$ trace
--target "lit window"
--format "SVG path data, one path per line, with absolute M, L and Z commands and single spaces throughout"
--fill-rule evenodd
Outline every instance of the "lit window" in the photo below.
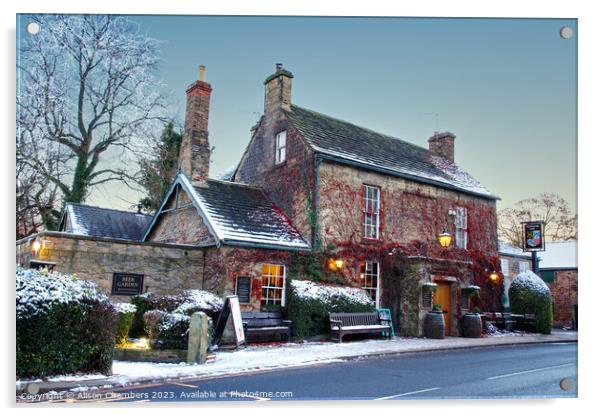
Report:
M 363 272 L 361 276 L 362 286 L 368 293 L 373 301 L 374 301 L 377 308 L 379 307 L 379 263 L 371 261 L 366 261 L 363 267 Z
M 276 135 L 276 143 L 275 164 L 279 164 L 284 162 L 286 158 L 286 131 L 282 131 Z
M 468 234 L 467 227 L 467 209 L 464 207 L 456 207 L 455 224 L 455 236 L 456 246 L 460 248 L 466 249 L 467 247 Z
M 374 186 L 364 185 L 363 188 L 363 209 L 364 213 L 363 230 L 363 238 L 379 239 L 380 215 L 380 189 Z
M 278 305 L 285 306 L 284 297 L 285 273 L 285 268 L 283 265 L 267 264 L 262 264 L 262 292 L 261 305 Z

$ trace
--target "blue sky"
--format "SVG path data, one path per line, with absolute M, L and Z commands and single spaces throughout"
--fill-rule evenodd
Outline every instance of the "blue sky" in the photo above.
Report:
M 263 110 L 263 81 L 274 69 L 274 63 L 280 62 L 295 75 L 292 96 L 293 103 L 424 146 L 437 126 L 434 113 L 439 113 L 438 130 L 456 133 L 456 161 L 502 199 L 498 208 L 510 206 L 518 200 L 546 191 L 558 193 L 576 207 L 576 36 L 566 40 L 559 36 L 560 27 L 568 24 L 577 33 L 576 20 L 509 19 L 234 17 L 174 16 L 132 16 L 144 32 L 162 41 L 160 75 L 166 85 L 165 92 L 173 97 L 179 115 L 183 120 L 186 86 L 196 78 L 198 64 L 207 65 L 207 80 L 213 87 L 210 120 L 210 142 L 215 147 L 210 174 L 217 175 L 238 161 L 250 137 L 249 129 Z M 125 189 L 109 187 L 94 193 L 88 202 L 108 206 L 124 207 L 137 199 Z

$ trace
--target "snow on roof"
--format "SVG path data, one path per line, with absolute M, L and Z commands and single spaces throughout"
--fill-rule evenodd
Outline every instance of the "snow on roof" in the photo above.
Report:
M 394 137 L 383 134 L 310 110 L 292 104 L 290 110 L 286 112 L 292 123 L 312 148 L 316 152 L 333 157 L 339 160 L 357 164 L 368 169 L 375 169 L 384 170 L 399 175 L 413 178 L 445 187 L 478 195 L 492 199 L 497 198 L 468 173 L 454 163 L 437 156 L 425 148 L 407 142 Z
M 511 245 L 504 242 L 500 240 L 499 242 L 498 240 L 499 253 L 503 255 L 516 256 L 524 257 L 529 258 L 531 257 L 530 253 L 526 252 L 523 251 L 522 248 Z
M 365 290 L 360 288 L 337 286 L 332 286 L 324 284 L 320 284 L 307 280 L 292 280 L 291 283 L 292 288 L 296 296 L 302 299 L 314 299 L 319 300 L 324 303 L 331 303 L 339 298 L 345 298 L 350 301 L 367 305 L 373 304 L 373 301 Z
M 61 230 L 77 235 L 96 237 L 103 237 L 139 241 L 143 234 L 152 217 L 148 215 L 136 212 L 118 210 L 74 203 L 67 203 L 65 207 L 65 214 L 61 224 Z
M 578 264 L 577 260 L 578 242 L 577 240 L 573 240 L 569 241 L 565 241 L 545 242 L 545 251 L 538 252 L 538 256 L 541 260 L 539 264 L 539 269 L 573 268 L 577 268 Z
M 295 228 L 285 214 L 269 201 L 260 189 L 244 184 L 211 179 L 207 181 L 206 186 L 194 186 L 185 174 L 179 174 L 177 178 L 190 195 L 208 223 L 209 228 L 214 232 L 217 239 L 224 243 L 249 243 L 259 245 L 303 249 L 308 249 L 309 245 L 304 239 L 300 232 Z

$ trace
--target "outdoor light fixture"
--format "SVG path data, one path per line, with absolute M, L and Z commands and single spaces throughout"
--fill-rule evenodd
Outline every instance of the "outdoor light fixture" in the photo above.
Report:
M 344 264 L 344 260 L 342 259 L 329 259 L 328 264 L 328 268 L 333 271 L 340 270 L 343 268 Z
M 337 269 L 342 269 L 344 264 L 344 261 L 341 259 L 336 259 L 335 262 L 334 262 Z
M 450 246 L 452 241 L 452 238 L 451 234 L 447 233 L 446 229 L 444 227 L 442 233 L 437 236 L 437 238 L 439 242 L 442 247 L 446 248 Z
M 497 272 L 494 271 L 490 273 L 489 278 L 493 281 L 495 282 L 496 281 L 499 279 L 499 274 L 498 276 Z
M 39 239 L 35 239 L 32 244 L 31 247 L 31 253 L 32 257 L 37 257 L 39 253 L 42 246 L 42 244 L 40 240 Z

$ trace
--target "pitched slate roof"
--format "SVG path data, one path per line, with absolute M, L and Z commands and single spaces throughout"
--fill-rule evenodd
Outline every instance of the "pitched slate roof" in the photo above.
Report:
M 190 196 L 194 204 L 212 233 L 220 243 L 237 245 L 258 246 L 269 248 L 309 249 L 309 246 L 297 229 L 293 226 L 285 214 L 269 201 L 260 189 L 239 183 L 209 179 L 205 186 L 195 186 L 186 175 L 179 173 L 166 196 L 165 202 L 176 185 L 180 184 Z M 151 225 L 145 234 L 150 235 Z
M 292 104 L 290 111 L 284 110 L 292 123 L 312 148 L 316 152 L 343 163 L 348 163 L 371 170 L 375 170 L 474 194 L 493 199 L 497 198 L 459 166 L 443 158 L 436 156 L 428 150 L 419 146 L 322 114 Z
M 145 230 L 153 216 L 134 212 L 124 211 L 73 203 L 67 203 L 65 207 L 60 229 L 73 234 L 97 237 L 102 237 L 129 240 L 141 240 Z

